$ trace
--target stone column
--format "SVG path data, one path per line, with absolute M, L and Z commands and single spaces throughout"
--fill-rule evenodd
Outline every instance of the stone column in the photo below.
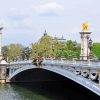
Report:
M 89 45 L 89 41 L 91 32 L 80 32 L 81 36 L 81 52 L 80 59 L 83 60 L 88 60 L 89 58 L 90 50 Z
M 6 69 L 7 63 L 5 60 L 2 60 L 0 66 L 0 83 L 6 83 L 6 71 L 7 67 Z
M 0 66 L 1 67 L 0 70 L 0 83 L 6 83 L 6 66 Z
M 0 27 L 0 62 L 2 58 L 2 50 L 1 52 L 2 48 L 2 29 L 4 28 Z
M 6 66 L 7 64 L 5 60 L 2 60 L 2 50 L 1 52 L 2 48 L 2 29 L 4 28 L 0 27 L 0 83 L 5 83 L 6 81 Z

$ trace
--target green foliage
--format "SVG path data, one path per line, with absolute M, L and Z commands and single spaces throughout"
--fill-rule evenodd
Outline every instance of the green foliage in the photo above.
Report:
M 95 56 L 99 58 L 100 58 L 100 43 L 93 43 L 92 51 Z
M 56 40 L 51 39 L 53 38 L 49 36 L 44 36 L 40 38 L 39 42 L 38 42 L 34 44 L 32 44 L 32 56 L 39 56 L 37 55 L 42 54 L 42 56 L 48 57 L 52 57 L 59 58 L 64 57 L 68 59 L 73 59 L 71 58 L 75 57 L 79 58 L 80 54 L 80 45 L 75 48 L 75 51 L 73 47 L 74 47 L 74 42 L 71 40 L 69 40 L 64 44 L 63 45 L 62 42 L 55 39 Z M 52 44 L 53 46 L 54 49 L 52 49 Z M 62 49 L 62 44 L 64 47 Z
M 73 41 L 72 40 L 68 40 L 66 44 L 68 48 L 68 50 L 73 50 Z
M 42 36 L 38 42 L 37 43 L 33 43 L 32 46 L 31 58 L 39 56 L 50 57 L 54 57 L 60 59 L 58 58 L 65 57 L 67 59 L 77 58 L 78 59 L 80 58 L 80 54 L 81 48 L 80 44 L 78 44 L 74 42 L 76 41 L 69 40 L 64 44 L 61 43 L 63 42 L 56 40 L 54 40 L 51 36 L 45 35 L 47 36 Z M 4 46 L 2 49 L 3 58 L 4 57 L 7 61 L 7 57 L 9 61 L 21 58 L 21 53 L 24 49 L 24 46 L 23 46 L 19 44 L 11 44 L 7 46 Z M 100 43 L 93 43 L 92 50 L 92 52 L 95 56 L 96 54 L 96 57 L 100 58 Z M 76 44 L 76 46 L 74 45 Z
M 8 48 L 9 47 L 6 46 L 2 47 L 2 53 L 3 57 L 7 62 L 8 52 Z
M 20 58 L 22 47 L 23 49 L 23 46 L 19 44 L 11 44 L 7 46 L 4 46 L 2 49 L 3 56 L 6 60 L 11 61 L 12 60 L 16 60 Z
M 43 56 L 50 57 L 52 53 L 52 37 L 48 36 L 45 36 L 41 37 L 38 43 L 32 44 L 32 56 L 36 56 L 40 55 Z
M 82 46 L 78 45 L 76 51 L 76 56 L 79 60 L 80 58 L 81 47 Z

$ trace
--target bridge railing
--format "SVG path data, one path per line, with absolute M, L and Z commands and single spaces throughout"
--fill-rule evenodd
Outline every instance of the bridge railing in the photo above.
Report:
M 94 66 L 92 65 L 96 66 L 100 66 L 100 61 L 96 61 L 86 60 L 61 60 L 63 59 L 59 60 L 55 59 L 56 60 L 52 59 L 44 59 L 44 63 L 45 62 L 55 63 L 53 62 L 57 63 L 61 63 L 66 64 L 64 63 L 69 64 L 74 64 L 88 66 L 89 65 L 90 66 Z
M 27 63 L 31 63 L 33 61 L 31 60 L 25 60 L 23 61 L 18 61 L 10 62 L 10 64 L 20 64 Z
M 59 59 L 60 60 L 56 59 L 52 59 L 48 58 L 50 59 L 44 59 L 44 61 L 42 62 L 48 63 L 52 63 L 65 64 L 71 64 L 75 65 L 76 64 L 78 65 L 89 66 L 87 65 L 92 66 L 94 65 L 95 66 L 100 66 L 100 61 L 86 60 L 73 60 Z M 32 63 L 32 60 L 27 60 L 25 61 L 20 61 L 10 62 L 10 65 L 12 65 L 15 64 L 13 65 L 17 64 L 21 64 Z

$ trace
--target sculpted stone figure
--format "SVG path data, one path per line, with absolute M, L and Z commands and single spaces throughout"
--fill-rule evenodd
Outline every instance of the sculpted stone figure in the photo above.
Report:
M 86 22 L 82 24 L 82 31 L 84 32 L 88 31 L 88 23 Z

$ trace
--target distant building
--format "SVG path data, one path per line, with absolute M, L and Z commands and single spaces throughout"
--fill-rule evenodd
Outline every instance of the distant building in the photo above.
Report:
M 45 29 L 44 36 L 47 36 L 48 35 L 46 31 Z
M 56 36 L 51 40 L 56 41 L 66 44 L 65 43 L 67 42 L 65 38 L 63 36 L 61 37 L 56 37 Z M 43 36 L 48 36 L 46 29 L 43 34 Z
M 63 36 L 61 37 L 56 37 L 56 35 L 53 39 L 53 41 L 57 41 L 65 44 L 67 42 L 65 38 Z

